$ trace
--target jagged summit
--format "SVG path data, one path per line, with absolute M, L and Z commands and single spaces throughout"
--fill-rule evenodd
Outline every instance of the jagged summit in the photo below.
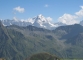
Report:
M 41 14 L 39 15 L 36 17 L 35 16 L 35 21 L 33 25 L 39 27 L 49 29 L 54 29 L 58 26 L 55 25 L 53 25 L 55 24 L 50 21 L 50 17 L 48 18 L 49 17 L 45 17 Z
M 46 21 L 46 18 L 41 14 L 35 17 L 35 21 L 39 21 L 38 20 L 42 21 Z
M 41 14 L 40 13 L 37 17 L 41 18 L 42 17 L 44 16 Z

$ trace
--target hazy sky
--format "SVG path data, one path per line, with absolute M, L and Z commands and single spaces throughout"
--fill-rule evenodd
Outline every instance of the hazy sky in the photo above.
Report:
M 0 0 L 0 19 L 13 19 L 13 17 L 16 17 L 20 19 L 26 19 L 31 18 L 40 14 L 41 14 L 46 17 L 50 17 L 54 20 L 53 21 L 57 22 L 55 21 L 60 21 L 65 23 L 68 22 L 72 23 L 70 22 L 71 20 L 73 20 L 73 22 L 77 22 L 77 20 L 81 20 L 83 16 L 83 0 Z M 69 20 L 67 19 L 71 19 L 69 21 Z M 79 17 L 80 16 L 82 17 Z

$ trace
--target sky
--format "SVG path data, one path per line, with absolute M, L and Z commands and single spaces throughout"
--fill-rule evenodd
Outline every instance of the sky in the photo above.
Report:
M 16 17 L 16 18 L 21 19 L 25 19 L 32 18 L 40 14 L 44 15 L 43 16 L 52 18 L 52 21 L 55 22 L 60 22 L 68 24 L 78 23 L 79 21 L 83 20 L 83 0 L 0 0 L 0 19 L 12 19 Z

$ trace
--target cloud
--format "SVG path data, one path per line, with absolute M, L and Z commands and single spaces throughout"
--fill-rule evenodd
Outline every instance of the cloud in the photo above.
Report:
M 58 18 L 58 21 L 68 25 L 73 25 L 71 24 L 79 23 L 79 22 L 83 17 L 83 6 L 79 6 L 82 8 L 80 10 L 73 15 L 69 14 L 66 13 L 62 15 L 62 16 Z
M 82 9 L 75 13 L 75 14 L 80 17 L 83 17 L 83 6 L 80 6 L 81 8 Z
M 52 21 L 52 18 L 50 17 L 45 18 L 49 21 Z
M 43 7 L 48 7 L 50 5 L 47 4 Z
M 13 10 L 19 12 L 19 13 L 23 13 L 25 10 L 25 9 L 20 7 L 20 6 L 13 8 Z
M 73 24 L 78 23 L 77 16 L 72 15 L 68 14 L 64 14 L 63 16 L 59 17 L 58 21 L 63 23 L 69 25 Z

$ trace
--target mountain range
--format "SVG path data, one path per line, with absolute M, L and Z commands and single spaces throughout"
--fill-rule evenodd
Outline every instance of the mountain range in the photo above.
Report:
M 52 30 L 56 28 L 57 27 L 62 26 L 67 24 L 60 23 L 62 22 L 54 23 L 52 22 L 50 17 L 45 18 L 47 17 L 45 17 L 41 14 L 32 18 L 26 19 L 28 20 L 22 20 L 24 19 L 18 20 L 20 19 L 15 18 L 11 20 L 9 19 L 1 20 L 4 26 L 15 25 L 22 26 L 26 26 L 30 25 L 38 27 L 47 29 Z
M 45 52 L 53 54 L 61 58 L 83 58 L 83 26 L 79 24 L 69 25 L 62 26 L 58 27 L 57 28 L 53 30 L 49 30 L 47 29 L 41 28 L 34 26 L 31 25 L 27 26 L 21 26 L 15 25 L 5 26 L 1 23 L 3 22 L 0 22 L 0 58 L 4 58 L 8 60 L 23 60 L 27 58 L 25 57 L 30 57 L 32 55 L 36 53 L 40 53 Z
M 52 30 L 60 26 L 64 26 L 67 25 L 67 24 L 60 22 L 53 23 L 51 20 L 53 20 L 49 17 L 45 17 L 41 14 L 37 16 L 35 16 L 35 17 L 24 20 L 25 19 L 17 19 L 15 16 L 14 19 L 10 20 L 12 19 L 4 19 L 6 20 L 0 19 L 0 20 L 3 24 L 5 26 L 15 25 L 22 26 L 29 26 L 30 25 L 35 26 L 41 28 Z M 77 24 L 79 24 L 83 26 L 83 21 L 79 21 L 81 22 Z

